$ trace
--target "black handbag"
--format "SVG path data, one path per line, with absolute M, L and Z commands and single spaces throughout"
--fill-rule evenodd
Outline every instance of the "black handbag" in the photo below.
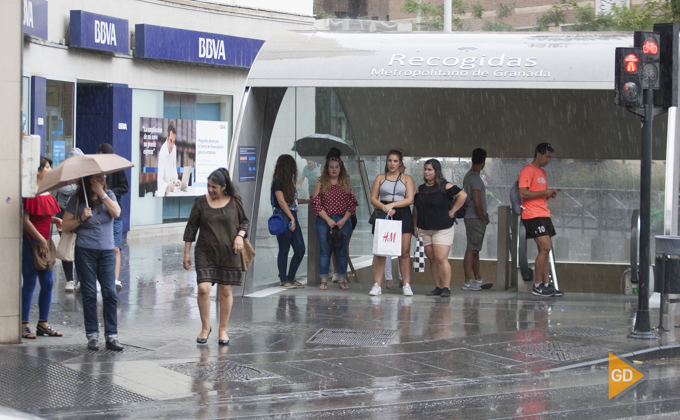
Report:
M 327 234 L 326 237 L 327 242 L 333 247 L 341 245 L 345 239 L 345 235 L 342 233 L 341 229 L 336 226 L 330 229 Z
M 369 224 L 373 225 L 375 222 L 376 218 L 386 218 L 388 214 L 383 211 L 376 208 L 375 207 L 369 219 Z M 396 181 L 393 189 L 392 198 L 392 202 L 394 202 L 394 197 L 395 195 L 397 182 L 400 180 L 401 174 L 400 172 Z

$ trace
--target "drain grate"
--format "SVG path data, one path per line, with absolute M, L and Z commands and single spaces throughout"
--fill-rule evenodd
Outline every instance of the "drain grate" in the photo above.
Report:
M 396 334 L 397 330 L 369 330 L 347 329 L 320 329 L 308 342 L 308 344 L 319 344 L 345 346 L 376 347 L 387 347 Z
M 613 331 L 609 329 L 601 328 L 594 328 L 578 326 L 560 328 L 552 331 L 558 334 L 573 336 L 588 337 L 598 337 L 616 335 L 623 334 L 619 331 Z
M 588 326 L 597 328 L 612 329 L 627 329 L 632 327 L 632 324 L 616 322 L 601 322 L 597 323 L 593 323 L 587 324 Z
M 117 404 L 122 403 L 152 401 L 151 399 L 129 391 L 108 381 L 98 379 L 85 373 L 74 370 L 45 359 L 10 351 L 0 351 L 0 406 L 6 406 L 24 411 L 35 409 Z
M 211 382 L 244 381 L 259 379 L 267 379 L 276 378 L 276 375 L 248 366 L 228 361 L 218 361 L 214 362 L 195 362 L 183 364 L 169 365 L 164 366 L 165 368 L 191 377 L 195 379 Z
M 146 353 L 154 350 L 129 345 L 121 343 L 124 347 L 123 353 L 106 349 L 104 341 L 100 342 L 99 351 L 93 351 L 88 349 L 86 344 L 62 345 L 58 345 L 48 346 L 48 349 L 54 351 L 59 351 L 83 355 L 84 354 L 92 355 L 93 354 L 117 354 L 140 353 Z
M 607 348 L 554 341 L 550 342 L 508 348 L 508 351 L 519 352 L 531 356 L 544 358 L 561 361 L 566 361 L 596 356 L 608 352 Z

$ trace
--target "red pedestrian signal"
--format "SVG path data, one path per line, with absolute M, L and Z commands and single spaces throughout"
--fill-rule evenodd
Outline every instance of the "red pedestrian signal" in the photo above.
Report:
M 633 107 L 638 107 L 642 106 L 643 93 L 642 78 L 643 74 L 642 69 L 643 61 L 642 59 L 643 55 L 642 48 L 616 48 L 615 66 L 615 104 L 620 106 Z
M 629 54 L 624 57 L 625 68 L 625 72 L 631 74 L 637 74 L 638 70 L 638 64 L 640 60 L 636 54 Z

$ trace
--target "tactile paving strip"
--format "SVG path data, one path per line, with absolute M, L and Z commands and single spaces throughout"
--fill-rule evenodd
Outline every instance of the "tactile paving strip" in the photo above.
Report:
M 372 347 L 387 347 L 396 334 L 397 330 L 370 330 L 348 329 L 320 329 L 313 337 L 308 340 L 308 344 L 317 344 L 347 346 Z
M 150 352 L 154 350 L 128 345 L 124 343 L 120 343 L 124 348 L 123 352 L 120 352 L 106 349 L 104 341 L 99 341 L 99 351 L 95 351 L 87 349 L 87 344 L 63 345 L 58 345 L 48 346 L 49 350 L 56 351 L 60 351 L 77 354 L 86 354 L 90 355 L 95 354 L 117 354 L 140 353 Z
M 123 403 L 153 401 L 148 398 L 132 392 L 112 383 L 66 367 L 45 359 L 10 351 L 0 351 L 0 405 L 22 410 L 82 406 L 105 405 Z
M 209 382 L 245 381 L 257 379 L 267 379 L 276 378 L 276 375 L 252 367 L 229 361 L 218 361 L 214 362 L 201 362 L 171 365 L 163 366 L 166 368 L 193 378 Z
M 519 352 L 531 356 L 544 358 L 561 361 L 565 361 L 578 359 L 606 354 L 609 351 L 603 347 L 592 346 L 554 341 L 550 342 L 508 348 L 508 351 Z
M 578 326 L 566 327 L 550 331 L 559 334 L 572 336 L 589 337 L 598 337 L 616 335 L 622 334 L 622 331 L 613 331 L 610 329 L 600 328 L 596 328 Z

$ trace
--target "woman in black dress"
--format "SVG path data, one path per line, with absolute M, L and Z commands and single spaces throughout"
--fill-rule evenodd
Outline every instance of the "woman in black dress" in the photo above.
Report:
M 227 327 L 233 301 L 232 286 L 241 286 L 242 266 L 240 254 L 243 250 L 243 241 L 249 228 L 249 221 L 246 216 L 240 196 L 236 192 L 228 171 L 224 167 L 214 171 L 208 178 L 208 194 L 197 198 L 191 212 L 184 234 L 185 247 L 183 264 L 186 271 L 191 268 L 190 247 L 200 230 L 195 249 L 195 257 L 198 287 L 198 304 L 203 328 L 197 338 L 197 343 L 205 344 L 211 331 L 210 320 L 210 292 L 213 284 L 217 283 L 220 300 L 220 321 L 218 341 L 220 345 L 229 345 Z

